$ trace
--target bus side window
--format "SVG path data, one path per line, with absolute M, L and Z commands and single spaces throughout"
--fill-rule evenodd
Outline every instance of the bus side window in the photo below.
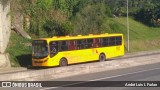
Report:
M 85 43 L 85 41 L 83 40 L 77 40 L 76 43 L 76 49 L 84 49 Z
M 110 37 L 109 40 L 109 46 L 115 46 L 116 44 L 116 40 L 115 39 L 117 38 L 113 37 Z
M 100 38 L 96 38 L 94 39 L 93 40 L 93 47 L 96 48 L 101 46 L 101 39 Z
M 86 39 L 84 41 L 83 39 L 83 44 L 85 49 L 89 48 L 88 47 L 88 43 Z
M 81 40 L 77 40 L 76 43 L 76 49 L 80 49 L 81 45 Z
M 61 51 L 65 51 L 68 50 L 68 43 L 67 42 L 69 41 L 62 41 L 60 42 L 61 44 L 60 43 Z
M 68 41 L 69 45 L 68 43 L 69 49 L 70 50 L 75 50 L 76 48 L 76 46 L 75 41 Z
M 116 39 L 116 45 L 121 45 L 122 43 L 122 37 L 121 36 L 117 36 Z
M 93 46 L 93 39 L 87 39 L 86 42 L 86 48 L 92 48 Z
M 52 57 L 59 51 L 58 48 L 58 42 L 50 42 L 49 46 L 50 48 L 50 56 Z
M 103 38 L 101 39 L 102 47 L 105 46 L 109 46 L 109 38 Z
M 84 39 L 82 40 L 81 41 L 81 49 L 85 49 L 86 48 L 85 44 L 86 46 L 86 40 Z

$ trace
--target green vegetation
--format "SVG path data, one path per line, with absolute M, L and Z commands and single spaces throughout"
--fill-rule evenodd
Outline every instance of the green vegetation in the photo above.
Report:
M 160 37 L 159 32 L 160 34 L 160 28 L 154 28 L 146 26 L 145 25 L 138 22 L 130 18 L 129 20 L 130 28 L 130 52 L 140 51 L 149 50 L 160 49 Z M 11 58 L 12 66 L 22 66 L 31 65 L 31 40 L 28 40 L 18 35 L 14 32 L 12 32 L 12 35 L 10 40 L 9 47 L 7 50 L 8 53 L 9 51 Z M 111 33 L 115 33 L 115 32 L 119 33 L 123 33 L 125 36 L 125 45 L 127 45 L 127 39 L 126 35 L 127 31 L 126 26 L 126 18 L 108 18 L 107 23 L 106 23 L 108 28 L 106 30 L 104 27 L 104 32 Z M 127 50 L 126 48 L 125 50 Z
M 18 33 L 12 32 L 11 34 L 10 41 L 8 45 L 8 47 L 6 51 L 7 53 L 8 51 L 10 55 L 11 65 L 14 66 L 24 66 L 24 67 L 28 65 L 31 65 L 31 40 L 26 39 L 17 34 Z
M 24 17 L 24 29 L 32 38 L 32 39 L 36 38 L 47 37 L 59 36 L 68 35 L 76 35 L 80 34 L 85 35 L 92 33 L 92 34 L 107 33 L 123 33 L 125 37 L 125 43 L 127 46 L 127 40 L 126 17 L 126 0 L 11 0 L 11 9 L 12 9 L 11 13 L 18 10 L 21 12 Z M 129 17 L 130 31 L 130 47 L 131 52 L 138 51 L 155 49 L 160 48 L 160 40 L 159 42 L 160 37 L 159 33 L 160 33 L 159 27 L 160 13 L 159 15 L 160 7 L 160 2 L 157 0 L 129 0 L 129 13 L 130 19 Z M 30 65 L 31 61 L 31 46 L 28 46 L 28 43 L 31 43 L 31 40 L 27 40 L 16 34 L 16 33 L 12 32 L 12 34 L 8 48 L 6 52 L 9 52 L 11 57 L 12 62 L 12 66 L 23 66 Z M 15 15 L 10 15 L 13 17 Z
M 48 37 L 66 35 L 72 35 L 94 33 L 102 33 L 107 32 L 103 29 L 116 29 L 117 26 L 113 23 L 109 25 L 110 20 L 108 20 L 109 18 L 116 17 L 125 17 L 126 15 L 126 0 L 14 0 L 12 4 L 14 7 L 12 11 L 14 11 L 14 8 L 17 7 L 19 11 L 23 12 L 24 18 L 29 18 L 29 21 L 25 21 L 24 19 L 24 29 L 29 33 L 35 36 L 40 37 Z M 129 15 L 136 20 L 141 22 L 147 25 L 152 27 L 156 27 L 159 26 L 160 15 L 159 12 L 160 2 L 157 1 L 159 0 L 129 0 Z M 29 27 L 27 24 L 29 22 Z
M 128 5 L 129 9 L 129 15 L 133 17 L 134 17 L 134 19 L 143 23 L 151 27 L 159 27 L 160 25 L 159 19 L 160 17 L 160 4 L 159 0 L 127 0 L 129 1 Z M 110 6 L 113 14 L 117 16 L 126 16 L 126 2 L 127 4 L 126 0 L 105 0 L 107 4 L 108 3 L 109 3 L 108 5 Z
M 130 17 L 129 21 L 130 27 L 129 31 L 130 29 L 130 52 L 140 51 L 149 50 L 160 49 L 160 37 L 159 32 L 160 34 L 160 28 L 155 28 L 149 27 L 132 19 Z M 127 36 L 126 31 L 127 33 L 126 26 L 126 18 L 113 18 L 115 19 L 111 19 L 114 21 L 118 23 L 119 23 L 118 30 L 122 33 L 124 33 L 125 37 L 125 44 L 127 47 Z

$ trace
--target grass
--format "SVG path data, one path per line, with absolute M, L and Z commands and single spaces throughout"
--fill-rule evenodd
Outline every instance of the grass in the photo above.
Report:
M 160 32 L 160 28 L 154 28 L 146 26 L 145 25 L 130 18 L 129 19 L 129 26 L 130 30 L 129 28 L 130 34 L 130 39 L 133 40 L 142 40 L 151 39 L 160 38 L 160 34 L 159 36 Z M 113 20 L 126 27 L 126 18 L 114 18 Z M 127 29 L 123 29 L 126 31 L 127 31 Z
M 145 25 L 130 18 L 129 19 L 129 23 L 130 39 L 130 52 L 142 51 L 147 50 L 151 50 L 160 49 L 160 39 L 159 41 L 160 37 L 160 28 L 156 28 L 145 26 Z M 126 18 L 113 18 L 110 20 L 112 20 L 120 24 L 122 28 L 123 27 L 124 27 L 126 28 L 122 30 L 123 29 L 119 28 L 120 30 L 118 30 L 122 33 L 124 33 L 125 39 L 125 46 L 127 46 L 127 32 L 126 25 L 127 27 L 126 20 L 127 22 Z
M 6 52 L 10 54 L 11 66 L 13 67 L 24 66 L 24 67 L 31 64 L 31 40 L 26 39 L 16 33 L 12 31 L 11 34 L 10 41 L 8 45 L 8 47 L 6 51 Z
M 158 39 L 154 39 L 152 40 L 132 40 L 130 43 L 130 45 L 131 49 L 130 47 L 131 52 L 145 51 L 151 50 L 155 50 L 160 49 L 160 40 Z

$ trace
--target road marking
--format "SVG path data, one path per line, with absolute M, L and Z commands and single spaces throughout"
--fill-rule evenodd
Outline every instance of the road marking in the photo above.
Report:
M 140 73 L 144 72 L 157 70 L 160 69 L 160 68 L 153 68 L 155 69 L 151 69 L 139 71 L 130 73 L 122 74 L 108 77 L 100 78 L 86 81 L 84 81 L 76 83 L 67 84 L 56 87 L 52 87 L 40 89 L 38 90 L 46 90 L 60 88 L 66 86 L 74 85 L 79 84 L 86 83 L 92 81 L 97 81 L 107 79 L 111 79 L 112 78 L 124 76 L 134 74 Z

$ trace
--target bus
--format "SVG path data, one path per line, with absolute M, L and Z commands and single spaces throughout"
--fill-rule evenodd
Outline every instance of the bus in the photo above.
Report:
M 66 66 L 70 64 L 82 63 L 86 62 L 95 61 L 104 61 L 107 59 L 124 55 L 124 39 L 123 34 L 119 33 L 111 34 L 106 33 L 104 34 L 95 35 L 91 34 L 83 36 L 82 35 L 72 36 L 67 36 L 57 37 L 55 36 L 51 38 L 42 38 L 34 40 L 33 39 L 32 46 L 32 65 L 35 66 L 43 66 L 47 67 L 54 66 Z

